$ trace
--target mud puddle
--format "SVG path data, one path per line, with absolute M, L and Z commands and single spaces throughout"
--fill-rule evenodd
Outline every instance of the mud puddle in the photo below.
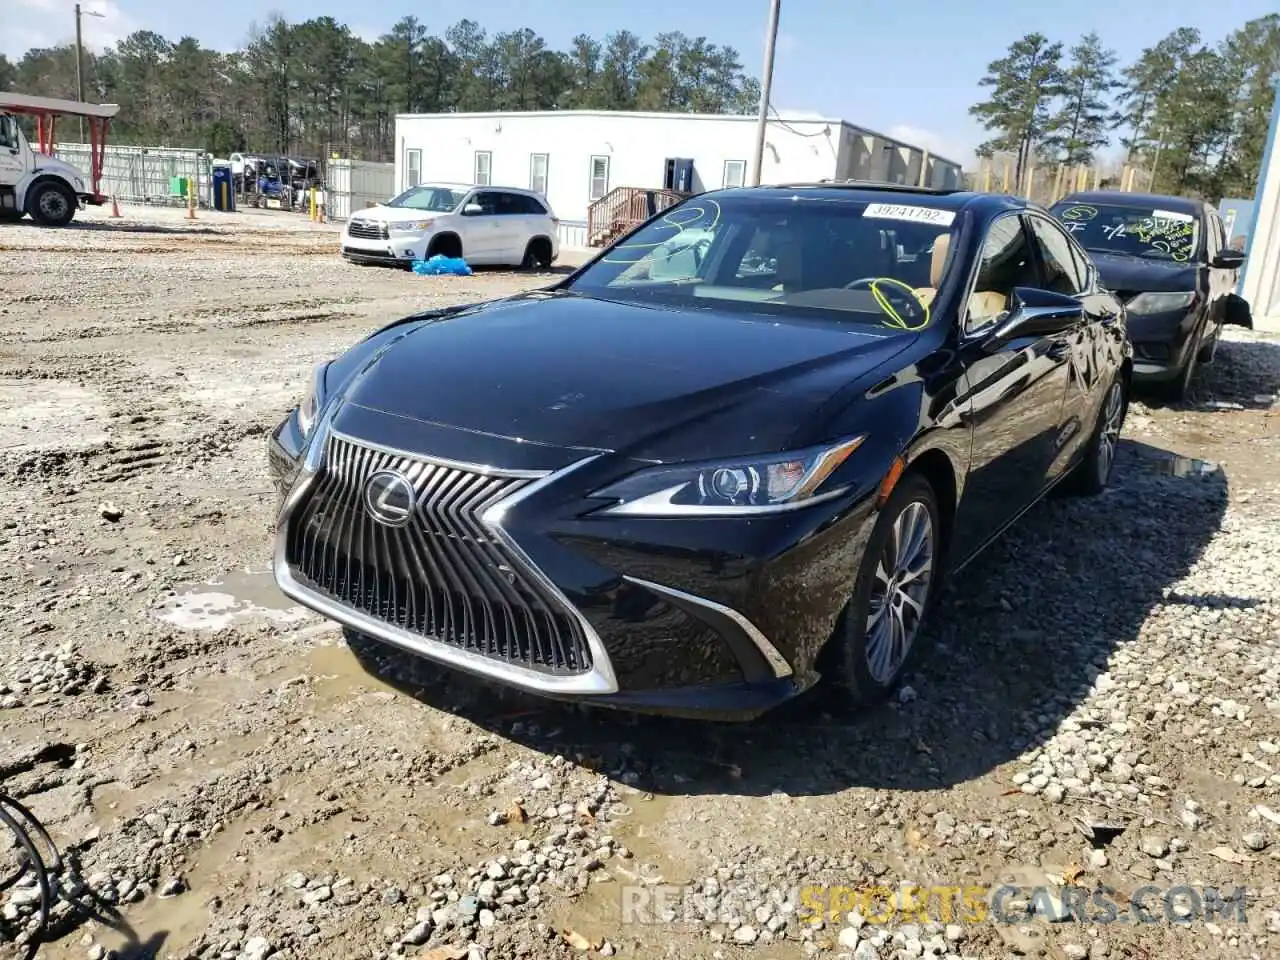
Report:
M 185 631 L 220 630 L 245 621 L 264 620 L 284 625 L 302 622 L 313 615 L 307 609 L 288 600 L 277 588 L 269 570 L 245 569 L 229 572 L 219 579 L 189 586 L 164 601 L 157 607 L 155 614 L 159 619 Z

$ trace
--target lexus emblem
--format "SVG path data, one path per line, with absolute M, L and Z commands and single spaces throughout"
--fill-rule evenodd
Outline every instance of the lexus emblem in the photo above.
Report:
M 387 526 L 398 527 L 408 523 L 416 508 L 416 493 L 410 480 L 399 472 L 387 470 L 374 473 L 367 480 L 364 491 L 364 501 L 369 514 L 377 521 Z

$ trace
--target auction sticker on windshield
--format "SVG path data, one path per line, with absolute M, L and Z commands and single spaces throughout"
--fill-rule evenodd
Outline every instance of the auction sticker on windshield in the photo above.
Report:
M 1161 210 L 1157 209 L 1152 212 L 1152 218 L 1190 222 L 1194 221 L 1194 216 L 1190 214 L 1179 212 Z
M 954 211 L 931 208 L 921 206 L 879 203 L 872 203 L 867 205 L 863 213 L 864 218 L 877 218 L 892 219 L 930 224 L 938 226 L 948 226 L 954 221 L 955 215 Z

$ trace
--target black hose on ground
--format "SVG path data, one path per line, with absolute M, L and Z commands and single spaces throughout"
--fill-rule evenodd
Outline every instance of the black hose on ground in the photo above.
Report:
M 18 851 L 18 865 L 11 875 L 0 877 L 0 893 L 13 887 L 29 875 L 33 875 L 39 896 L 38 913 L 34 929 L 28 930 L 24 960 L 31 960 L 36 954 L 49 926 L 56 892 L 56 878 L 64 868 L 61 854 L 42 824 L 26 807 L 6 794 L 0 793 L 0 824 L 11 833 Z M 22 928 L 19 927 L 14 939 L 22 937 Z

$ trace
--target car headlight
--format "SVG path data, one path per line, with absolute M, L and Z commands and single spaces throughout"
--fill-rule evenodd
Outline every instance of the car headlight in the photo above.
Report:
M 1128 312 L 1136 314 L 1148 314 L 1168 311 L 1187 307 L 1192 303 L 1196 295 L 1195 291 L 1177 292 L 1141 293 L 1127 304 Z
M 327 360 L 317 365 L 313 370 L 308 390 L 298 407 L 297 418 L 300 431 L 304 438 L 309 436 L 316 421 L 317 415 L 324 399 L 324 385 L 325 371 L 329 364 Z
M 617 502 L 599 511 L 606 514 L 656 517 L 725 515 L 731 516 L 781 512 L 844 493 L 844 488 L 822 490 L 824 482 L 866 438 L 860 436 L 831 445 L 722 462 L 655 466 L 631 475 L 592 494 L 591 499 L 609 499 Z
M 414 233 L 424 231 L 430 229 L 433 225 L 434 221 L 430 219 L 426 220 L 416 221 L 389 224 L 389 230 L 393 233 Z

